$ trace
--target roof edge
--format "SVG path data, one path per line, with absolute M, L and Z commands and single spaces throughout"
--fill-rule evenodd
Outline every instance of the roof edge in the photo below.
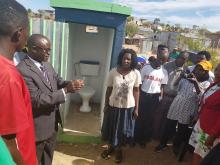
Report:
M 92 0 L 56 0 L 50 0 L 50 6 L 54 8 L 63 8 L 87 10 L 90 10 L 100 12 L 105 12 L 118 14 L 127 15 L 127 16 L 131 15 L 132 9 L 129 7 L 119 5 L 111 3 L 105 2 L 99 2 Z

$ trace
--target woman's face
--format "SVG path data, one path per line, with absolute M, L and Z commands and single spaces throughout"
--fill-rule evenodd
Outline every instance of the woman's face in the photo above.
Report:
M 196 76 L 197 80 L 201 80 L 202 77 L 203 79 L 204 75 L 205 77 L 208 71 L 204 70 L 202 66 L 200 65 L 196 65 L 196 66 L 193 71 L 193 74 Z
M 220 81 L 220 64 L 218 64 L 218 65 L 214 71 L 215 79 L 216 82 Z
M 130 68 L 131 64 L 131 56 L 133 56 L 129 53 L 125 53 L 122 59 L 122 67 L 125 68 Z

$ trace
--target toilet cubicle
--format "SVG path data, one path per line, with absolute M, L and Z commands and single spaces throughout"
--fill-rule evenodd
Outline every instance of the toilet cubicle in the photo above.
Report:
M 69 23 L 69 52 L 70 56 L 68 62 L 71 71 L 72 79 L 76 79 L 80 78 L 85 80 L 85 86 L 88 86 L 95 90 L 95 94 L 91 97 L 91 102 L 97 103 L 101 103 L 101 99 L 103 95 L 103 89 L 105 85 L 104 83 L 106 80 L 107 73 L 109 72 L 111 59 L 113 41 L 114 37 L 114 29 L 98 27 L 99 31 L 97 34 L 90 34 L 85 31 L 86 25 L 81 24 Z M 81 98 L 78 93 L 71 95 L 72 101 L 77 102 L 82 102 Z
M 78 79 L 76 65 L 82 61 L 95 61 L 99 63 L 99 70 L 98 75 L 94 76 L 90 76 L 86 77 L 86 83 L 95 90 L 95 94 L 92 96 L 91 101 L 96 103 L 100 103 L 100 111 L 104 106 L 104 99 L 106 86 L 105 86 L 107 79 L 107 75 L 110 69 L 115 66 L 117 61 L 117 57 L 122 47 L 124 35 L 124 31 L 126 19 L 131 13 L 131 8 L 104 2 L 98 2 L 94 0 L 87 0 L 83 1 L 79 0 L 51 0 L 51 5 L 55 10 L 55 20 L 58 21 L 65 22 L 69 24 L 69 36 L 68 40 L 67 67 L 68 77 L 72 79 Z M 96 33 L 90 33 L 86 32 L 86 26 L 88 25 L 97 26 L 98 32 Z M 70 96 L 72 101 L 80 102 L 81 100 L 79 94 L 75 93 Z M 65 106 L 64 119 L 68 112 L 68 106 Z M 101 113 L 101 120 L 103 116 L 103 113 Z

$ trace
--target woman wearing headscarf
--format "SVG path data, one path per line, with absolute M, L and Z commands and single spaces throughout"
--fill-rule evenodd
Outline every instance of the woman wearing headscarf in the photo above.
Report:
M 199 63 L 198 63 L 191 74 L 190 75 L 186 75 L 181 78 L 178 87 L 178 91 L 177 95 L 171 105 L 168 112 L 167 117 L 165 128 L 160 143 L 155 149 L 156 152 L 159 152 L 166 148 L 168 140 L 175 134 L 175 136 L 173 142 L 173 148 L 174 154 L 178 154 L 180 150 L 180 146 L 183 142 L 187 143 L 188 139 L 187 132 L 188 134 L 188 127 L 191 121 L 199 107 L 199 102 L 201 95 L 210 84 L 208 81 L 209 77 L 208 73 L 210 69 L 211 71 L 212 65 L 207 61 L 203 61 Z M 176 130 L 176 126 L 178 126 L 177 132 Z
M 201 106 L 199 114 L 199 119 L 195 126 L 189 142 L 191 145 L 195 147 L 192 165 L 200 165 L 201 159 L 205 157 L 209 152 L 211 148 L 215 146 L 219 141 L 220 133 L 220 65 L 219 63 L 214 72 L 215 76 L 215 81 L 205 92 L 201 100 Z

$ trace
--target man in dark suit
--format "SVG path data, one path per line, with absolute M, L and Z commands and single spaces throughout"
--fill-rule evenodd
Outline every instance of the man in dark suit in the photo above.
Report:
M 62 78 L 58 76 L 53 67 L 47 62 L 50 55 L 50 42 L 48 38 L 40 34 L 34 34 L 29 38 L 27 43 L 28 49 L 28 55 L 17 67 L 20 72 L 23 76 L 29 89 L 31 96 L 35 129 L 36 140 L 37 154 L 38 161 L 43 165 L 50 165 L 52 162 L 53 155 L 56 139 L 56 135 L 58 128 L 58 123 L 62 124 L 61 123 L 61 119 L 59 111 L 59 104 L 64 103 L 65 101 L 66 94 L 70 92 L 74 92 L 82 88 L 84 84 L 82 80 L 68 81 L 63 81 Z

